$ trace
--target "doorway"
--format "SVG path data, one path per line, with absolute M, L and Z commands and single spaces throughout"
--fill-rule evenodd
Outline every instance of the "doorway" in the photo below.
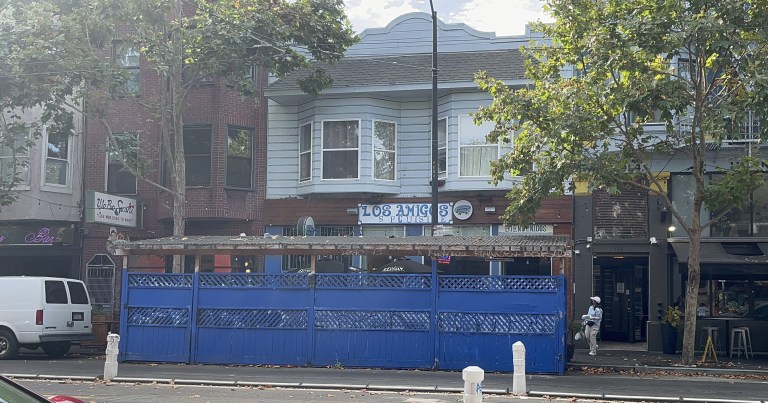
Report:
M 646 324 L 648 320 L 648 256 L 613 256 L 598 256 L 594 259 L 593 272 L 594 288 L 602 300 L 603 318 L 601 329 L 601 339 L 606 341 L 629 342 L 647 341 Z

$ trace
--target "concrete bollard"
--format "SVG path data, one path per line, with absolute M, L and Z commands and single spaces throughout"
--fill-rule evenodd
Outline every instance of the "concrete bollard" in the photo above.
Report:
M 464 386 L 463 403 L 482 403 L 482 382 L 484 379 L 484 370 L 476 366 L 470 366 L 463 369 L 462 374 L 463 380 L 465 381 Z
M 118 334 L 114 334 L 110 332 L 107 336 L 106 361 L 105 362 L 103 379 L 106 381 L 110 381 L 117 376 L 118 368 L 117 356 L 119 352 L 119 343 L 120 337 Z
M 512 394 L 516 395 L 527 395 L 525 364 L 525 347 L 523 343 L 518 341 L 513 344 L 513 366 L 514 370 Z

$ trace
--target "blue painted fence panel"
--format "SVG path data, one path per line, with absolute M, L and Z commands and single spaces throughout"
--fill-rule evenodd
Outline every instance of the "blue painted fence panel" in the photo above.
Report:
M 512 372 L 512 345 L 519 340 L 526 345 L 526 371 L 533 373 L 564 373 L 566 331 L 564 277 L 470 276 L 335 274 L 224 274 L 210 273 L 189 275 L 130 273 L 123 277 L 123 304 L 121 314 L 121 360 L 226 364 L 255 364 L 401 368 L 429 368 L 459 370 L 475 364 L 488 371 Z

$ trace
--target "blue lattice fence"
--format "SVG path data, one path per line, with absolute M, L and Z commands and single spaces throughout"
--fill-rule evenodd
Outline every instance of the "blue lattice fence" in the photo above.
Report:
M 388 368 L 430 368 L 434 361 L 434 336 L 432 324 L 432 277 L 428 275 L 410 275 L 327 274 L 318 276 L 315 294 L 314 365 L 322 366 L 339 364 L 346 366 Z
M 124 304 L 121 319 L 121 357 L 125 360 L 236 364 L 312 365 L 316 366 L 341 365 L 351 367 L 462 369 L 469 365 L 478 365 L 488 371 L 512 371 L 512 344 L 520 340 L 527 346 L 527 371 L 538 373 L 562 373 L 564 369 L 565 302 L 563 277 L 461 276 L 340 274 L 318 274 L 314 279 L 306 274 L 200 274 L 192 275 L 131 273 L 124 277 Z M 439 287 L 432 287 L 437 278 Z
M 189 362 L 191 350 L 192 309 L 193 297 L 193 274 L 158 274 L 130 273 L 123 278 L 120 332 L 120 356 L 122 360 L 174 362 Z
M 477 365 L 486 370 L 508 372 L 513 370 L 512 355 L 512 345 L 519 340 L 526 346 L 526 371 L 537 373 L 562 373 L 565 365 L 564 352 L 566 322 L 565 313 L 564 277 L 462 276 L 440 276 L 437 302 L 439 331 L 438 360 L 440 369 L 460 370 L 469 365 Z
M 199 363 L 244 364 L 307 365 L 310 361 L 310 297 L 309 276 L 305 274 L 217 274 L 199 274 L 199 287 L 197 294 L 198 323 L 195 332 L 194 361 Z

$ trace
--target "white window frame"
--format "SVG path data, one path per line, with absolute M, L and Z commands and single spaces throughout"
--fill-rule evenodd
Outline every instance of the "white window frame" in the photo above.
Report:
M 42 168 L 41 173 L 41 185 L 49 190 L 69 190 L 71 186 L 72 177 L 72 154 L 73 136 L 67 135 L 67 159 L 51 158 L 55 161 L 66 161 L 65 184 L 49 183 L 47 181 L 46 175 L 49 157 L 48 156 L 48 147 L 49 137 L 48 126 L 43 126 L 43 142 L 41 164 Z
M 107 146 L 105 161 L 104 190 L 108 193 L 110 193 L 109 186 L 109 177 L 110 155 L 110 151 L 111 143 L 107 137 Z M 134 193 L 113 193 L 120 195 L 136 195 L 138 191 L 138 176 L 130 174 L 134 176 L 135 184 L 134 188 L 136 189 Z M 114 134 L 115 137 L 130 135 L 136 136 L 137 143 L 139 140 L 139 133 L 131 132 L 122 133 Z M 136 153 L 140 152 L 137 148 Z
M 31 169 L 31 147 L 27 146 L 25 155 L 16 155 L 15 157 L 17 162 L 26 159 L 27 165 L 24 169 L 26 172 L 19 175 L 21 181 L 18 185 L 13 188 L 16 190 L 30 190 L 30 181 L 31 177 L 30 173 Z M 12 161 L 14 158 L 13 154 L 7 155 L 0 154 L 0 164 L 3 164 L 3 166 L 7 163 Z M 21 141 L 28 142 L 30 135 L 28 134 L 20 137 L 15 141 L 19 142 Z
M 462 159 L 461 157 L 463 148 L 485 148 L 496 147 L 496 155 L 495 160 L 498 160 L 500 151 L 500 147 L 499 143 L 470 144 L 466 145 L 462 144 L 462 133 L 465 122 L 473 127 L 479 132 L 484 132 L 483 128 L 487 128 L 492 129 L 494 123 L 486 122 L 481 126 L 475 125 L 472 117 L 468 115 L 459 116 L 458 145 L 459 156 L 458 161 L 458 176 L 461 178 L 490 178 L 490 171 L 485 175 L 462 175 Z M 475 132 L 470 134 L 476 134 Z M 488 133 L 490 133 L 489 129 Z
M 396 122 L 377 119 L 373 119 L 372 123 L 371 140 L 373 153 L 372 156 L 372 176 L 374 180 L 392 182 L 397 179 L 398 172 L 397 167 L 398 163 L 397 158 L 397 151 L 398 137 L 397 135 L 398 127 Z M 394 137 L 392 141 L 393 149 L 391 150 L 380 148 L 376 148 L 375 133 L 377 123 L 392 125 L 394 128 Z M 376 153 L 387 153 L 393 155 L 394 164 L 392 173 L 394 177 L 390 178 L 385 178 L 377 177 L 377 173 L 375 161 L 376 161 Z
M 362 138 L 361 133 L 362 127 L 362 123 L 361 119 L 329 119 L 321 121 L 321 133 L 320 137 L 321 155 L 321 178 L 325 181 L 340 181 L 359 180 L 360 178 L 361 162 L 361 142 Z M 354 150 L 357 152 L 357 176 L 350 178 L 325 178 L 324 165 L 325 154 L 328 150 L 329 152 L 340 151 L 351 151 Z M 326 122 L 357 122 L 357 148 L 332 148 L 327 149 L 324 147 L 325 125 Z
M 311 182 L 313 174 L 312 172 L 313 166 L 312 162 L 313 136 L 313 122 L 308 122 L 299 126 L 298 135 L 298 183 L 304 183 Z M 309 174 L 307 178 L 302 178 L 302 157 L 309 154 Z M 309 125 L 308 140 L 308 147 L 306 150 L 302 150 L 302 143 L 303 129 Z

